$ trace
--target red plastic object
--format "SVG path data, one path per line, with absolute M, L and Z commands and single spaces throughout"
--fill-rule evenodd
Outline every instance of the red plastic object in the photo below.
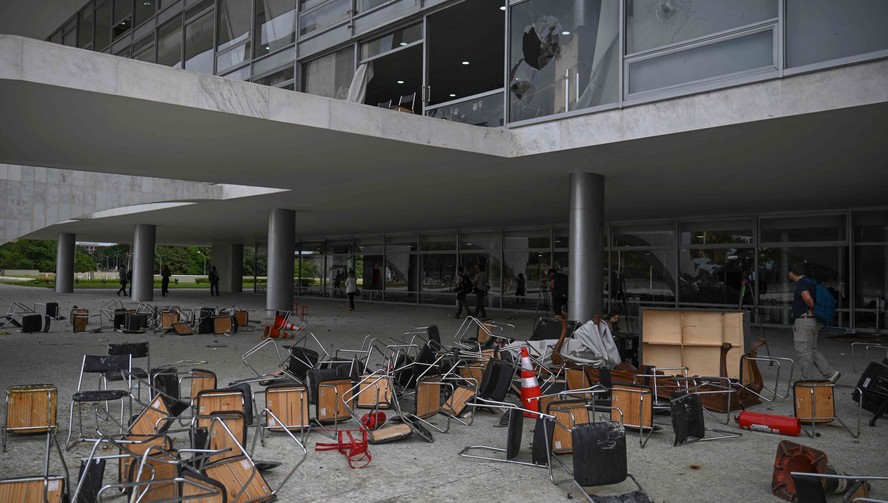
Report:
M 798 417 L 784 416 L 746 411 L 742 411 L 735 419 L 741 428 L 753 431 L 758 431 L 793 436 L 799 436 L 801 431 L 801 422 Z
M 796 501 L 796 489 L 791 474 L 793 472 L 817 473 L 821 474 L 828 473 L 837 473 L 829 464 L 828 457 L 825 452 L 785 440 L 782 440 L 778 445 L 771 485 L 772 494 L 788 501 Z

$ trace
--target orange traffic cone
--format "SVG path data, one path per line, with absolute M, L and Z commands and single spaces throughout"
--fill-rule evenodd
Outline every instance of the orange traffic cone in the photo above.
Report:
M 521 347 L 521 399 L 525 409 L 534 410 L 539 410 L 539 402 L 538 397 L 541 397 L 541 389 L 536 375 L 533 369 L 528 350 L 526 347 Z M 536 417 L 533 413 L 524 412 L 524 417 Z

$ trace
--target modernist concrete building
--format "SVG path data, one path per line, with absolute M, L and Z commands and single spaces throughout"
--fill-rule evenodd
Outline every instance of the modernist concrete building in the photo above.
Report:
M 616 302 L 635 313 L 639 306 L 749 306 L 753 297 L 741 298 L 741 283 L 752 285 L 764 323 L 787 324 L 792 290 L 785 273 L 790 262 L 806 261 L 813 276 L 837 290 L 842 328 L 877 329 L 877 308 L 888 284 L 888 3 L 878 0 L 196 0 L 33 0 L 0 7 L 0 58 L 0 243 L 21 237 L 59 240 L 59 291 L 72 291 L 73 244 L 78 240 L 133 243 L 135 261 L 133 298 L 150 301 L 154 244 L 211 245 L 227 291 L 239 290 L 244 245 L 268 259 L 267 308 L 286 308 L 295 294 L 326 295 L 346 268 L 357 268 L 365 301 L 453 304 L 452 281 L 457 265 L 486 264 L 492 281 L 490 307 L 516 308 L 516 275 L 527 277 L 529 310 L 536 303 L 544 273 L 551 266 L 568 272 L 571 318 L 586 318 Z

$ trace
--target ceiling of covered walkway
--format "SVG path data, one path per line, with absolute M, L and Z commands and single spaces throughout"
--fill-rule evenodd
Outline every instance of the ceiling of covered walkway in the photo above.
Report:
M 158 243 L 201 244 L 265 240 L 269 207 L 295 209 L 297 238 L 424 230 L 549 225 L 568 222 L 569 173 L 580 171 L 599 173 L 606 178 L 606 217 L 608 221 L 859 207 L 886 204 L 888 184 L 888 95 L 864 104 L 700 128 L 667 128 L 649 136 L 627 137 L 621 141 L 573 141 L 565 151 L 557 148 L 518 149 L 508 144 L 520 137 L 520 130 L 496 131 L 393 112 L 296 93 L 273 96 L 295 112 L 291 120 L 269 120 L 248 112 L 224 111 L 108 91 L 24 78 L 0 78 L 0 163 L 287 189 L 283 192 L 98 219 L 85 219 L 40 229 L 27 237 L 54 239 L 60 231 L 76 233 L 81 241 L 130 242 L 134 223 L 156 224 Z M 594 115 L 557 121 L 562 130 L 594 120 Z M 309 114 L 322 105 L 329 122 L 318 122 Z M 150 70 L 174 77 L 185 72 L 159 67 Z M 253 84 L 225 83 L 228 93 Z M 698 99 L 723 100 L 717 91 Z M 223 79 L 201 75 L 201 83 Z M 623 112 L 612 111 L 609 121 Z

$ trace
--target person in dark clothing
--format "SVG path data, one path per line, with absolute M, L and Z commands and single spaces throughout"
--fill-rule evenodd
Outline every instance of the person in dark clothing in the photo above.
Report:
M 215 266 L 211 266 L 211 269 L 209 274 L 210 290 L 211 296 L 220 296 L 219 290 L 220 276 Z
M 551 292 L 553 312 L 556 317 L 563 317 L 567 311 L 568 289 L 568 279 L 566 275 L 557 271 L 553 268 L 548 270 L 549 278 L 549 288 Z
M 464 307 L 468 316 L 472 316 L 472 311 L 466 300 L 467 294 L 473 290 L 472 282 L 462 265 L 458 267 L 457 281 L 454 287 L 454 291 L 456 292 L 457 312 L 454 316 L 456 318 L 461 318 Z
M 516 280 L 516 304 L 525 304 L 526 286 L 526 279 L 523 273 L 518 273 Z
M 793 343 L 797 358 L 800 363 L 802 379 L 816 379 L 821 377 L 835 383 L 841 375 L 837 370 L 833 369 L 823 355 L 817 350 L 817 337 L 822 324 L 814 317 L 813 311 L 816 301 L 816 288 L 814 280 L 806 276 L 804 264 L 797 263 L 790 266 L 788 273 L 789 279 L 795 283 L 793 298 L 792 316 L 794 320 L 793 327 Z M 815 369 L 821 376 L 814 375 Z
M 487 318 L 484 301 L 490 288 L 487 274 L 483 265 L 477 264 L 475 267 L 475 274 L 473 282 L 473 287 L 476 297 L 476 305 L 475 316 L 481 318 Z
M 120 289 L 116 293 L 117 297 L 121 295 L 127 296 L 126 289 L 128 282 L 128 273 L 126 265 L 121 265 L 118 270 L 119 276 L 119 281 L 121 285 Z
M 162 281 L 162 297 L 166 297 L 169 293 L 169 281 L 170 283 L 171 272 L 168 265 L 164 265 L 161 271 Z

